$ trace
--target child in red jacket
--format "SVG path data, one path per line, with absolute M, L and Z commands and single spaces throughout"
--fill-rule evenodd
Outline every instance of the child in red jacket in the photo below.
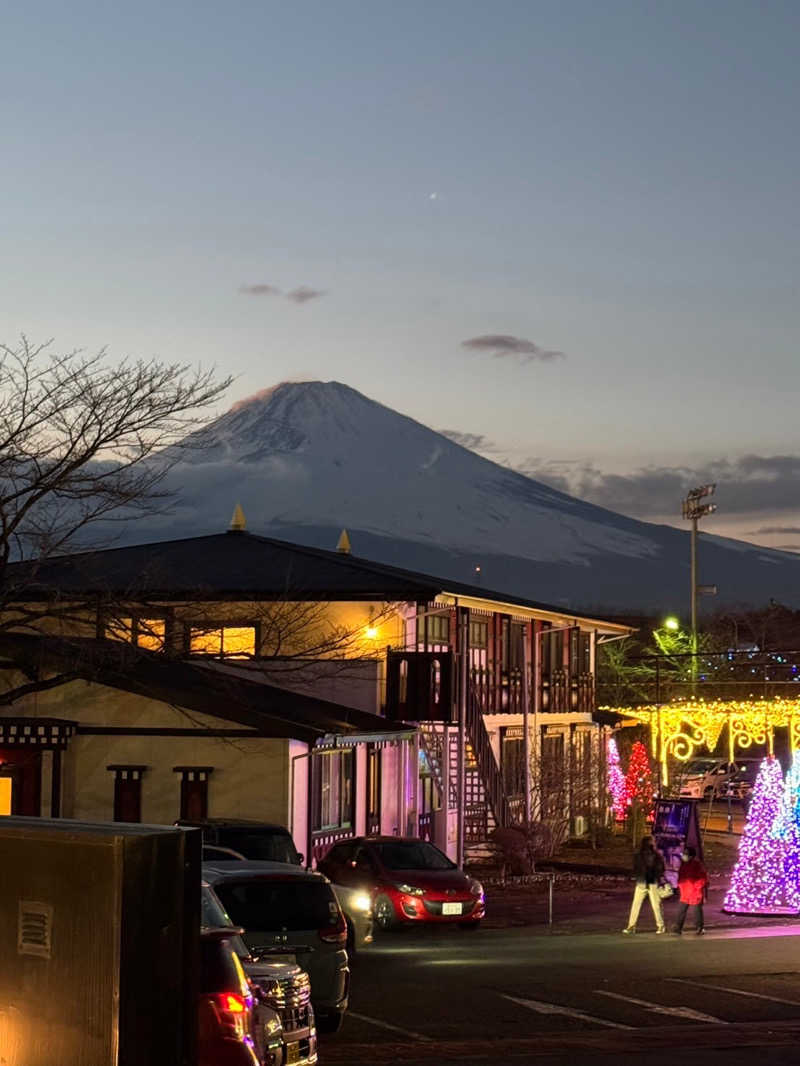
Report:
M 702 935 L 704 931 L 703 903 L 708 882 L 707 872 L 703 864 L 696 856 L 696 849 L 692 847 L 686 847 L 682 855 L 682 860 L 678 873 L 678 886 L 680 897 L 676 924 L 674 932 L 681 936 L 688 908 L 692 906 L 696 907 L 697 915 L 696 935 Z

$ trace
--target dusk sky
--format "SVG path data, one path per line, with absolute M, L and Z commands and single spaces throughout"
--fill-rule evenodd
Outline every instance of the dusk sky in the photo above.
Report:
M 112 352 L 215 365 L 236 375 L 229 402 L 288 378 L 334 379 L 563 488 L 628 514 L 676 521 L 682 492 L 697 480 L 717 478 L 720 511 L 703 528 L 800 551 L 798 220 L 800 3 L 731 0 L 684 2 L 452 2 L 448 0 L 278 3 L 29 3 L 7 7 L 3 15 L 0 340 L 55 338 L 59 348 L 109 346 Z

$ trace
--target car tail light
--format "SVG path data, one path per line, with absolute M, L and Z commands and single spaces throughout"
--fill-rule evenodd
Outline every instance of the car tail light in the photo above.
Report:
M 345 945 L 347 941 L 347 927 L 343 915 L 340 913 L 335 924 L 326 926 L 319 930 L 319 934 L 320 939 L 327 943 L 331 943 Z
M 241 1040 L 246 1038 L 248 1031 L 248 1015 L 251 1005 L 248 998 L 238 993 L 224 992 L 214 994 L 211 998 L 214 1005 L 223 1035 Z

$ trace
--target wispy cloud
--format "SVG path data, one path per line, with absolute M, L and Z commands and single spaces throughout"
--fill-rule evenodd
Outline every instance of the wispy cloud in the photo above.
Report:
M 290 291 L 286 294 L 286 298 L 295 303 L 302 304 L 318 298 L 324 295 L 324 290 L 319 290 L 305 286 L 301 286 Z
M 800 527 L 796 526 L 767 526 L 751 531 L 753 535 L 800 535 Z
M 283 297 L 293 303 L 301 305 L 318 298 L 325 294 L 325 290 L 320 290 L 305 286 L 300 286 L 286 292 L 277 286 L 265 283 L 257 283 L 255 284 L 247 284 L 240 286 L 239 292 L 243 294 L 256 297 L 269 296 Z
M 495 446 L 492 441 L 482 434 L 443 429 L 438 432 L 455 443 L 471 451 L 488 452 L 493 450 Z
M 240 293 L 253 296 L 282 295 L 282 291 L 275 286 L 268 284 L 251 284 L 240 286 Z
M 461 342 L 461 347 L 473 351 L 489 353 L 494 359 L 512 358 L 522 364 L 526 364 L 537 361 L 548 362 L 566 357 L 563 352 L 543 348 L 527 339 L 511 335 L 495 334 L 489 334 L 470 338 Z
M 639 517 L 667 516 L 679 511 L 681 501 L 688 489 L 709 482 L 717 482 L 717 498 L 726 513 L 756 513 L 797 512 L 800 499 L 800 456 L 764 456 L 748 455 L 734 460 L 721 459 L 698 467 L 647 466 L 622 474 L 605 472 L 590 462 L 555 462 L 534 457 L 513 464 L 516 469 L 553 487 L 612 510 Z M 758 529 L 758 535 L 800 535 L 800 526 L 775 524 Z

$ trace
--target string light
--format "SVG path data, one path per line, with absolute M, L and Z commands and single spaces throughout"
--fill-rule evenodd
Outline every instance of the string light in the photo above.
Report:
M 775 830 L 776 825 L 783 828 L 782 812 L 785 798 L 783 778 L 780 765 L 773 756 L 768 756 L 761 764 L 753 789 L 747 820 L 740 841 L 738 858 L 722 908 L 729 913 L 785 913 L 787 909 L 796 910 L 796 889 L 786 877 L 789 866 L 797 867 L 798 849 L 788 838 L 784 839 Z M 787 863 L 791 852 L 793 862 Z
M 778 728 L 789 728 L 790 745 L 793 750 L 800 748 L 800 699 L 753 699 L 732 701 L 692 699 L 657 705 L 608 707 L 602 709 L 646 723 L 650 729 L 652 754 L 662 763 L 662 783 L 667 783 L 667 764 L 670 757 L 682 762 L 692 759 L 702 747 L 713 753 L 723 732 L 727 731 L 729 761 L 734 762 L 737 751 L 747 749 L 755 745 L 764 745 L 772 755 L 774 730 Z
M 787 903 L 796 909 L 800 909 L 800 825 L 797 820 L 800 815 L 800 754 L 795 750 L 792 764 L 788 772 L 784 783 L 777 813 L 769 834 L 772 840 L 780 842 L 783 848 L 783 873 Z
M 625 777 L 625 801 L 626 807 L 634 805 L 639 806 L 647 819 L 651 816 L 653 809 L 654 793 L 650 763 L 646 748 L 641 742 L 637 741 L 633 745 L 627 773 Z
M 612 808 L 615 819 L 620 820 L 626 816 L 627 800 L 625 776 L 622 772 L 617 744 L 614 736 L 609 736 L 607 743 L 607 786 L 612 802 Z

